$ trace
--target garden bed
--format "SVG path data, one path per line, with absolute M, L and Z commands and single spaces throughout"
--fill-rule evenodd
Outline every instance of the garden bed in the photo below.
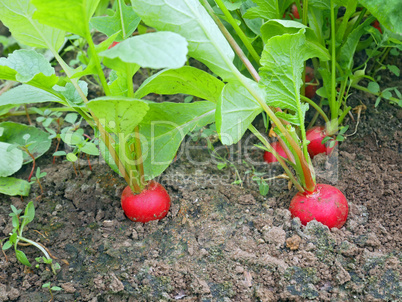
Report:
M 285 179 L 271 182 L 270 193 L 265 197 L 261 196 L 255 183 L 245 179 L 243 186 L 230 184 L 235 178 L 235 171 L 230 167 L 220 170 L 213 163 L 194 165 L 184 156 L 177 159 L 159 179 L 166 187 L 172 199 L 172 207 L 165 219 L 144 224 L 134 223 L 126 219 L 120 205 L 120 196 L 125 184 L 106 164 L 92 160 L 93 172 L 82 160 L 81 175 L 76 176 L 70 163 L 59 160 L 53 166 L 51 155 L 38 160 L 38 164 L 47 175 L 42 182 L 45 192 L 43 196 L 35 185 L 28 199 L 12 198 L 2 195 L 0 222 L 1 238 L 11 232 L 10 203 L 23 210 L 28 200 L 34 200 L 36 215 L 25 236 L 44 244 L 62 266 L 56 277 L 43 263 L 37 268 L 29 269 L 20 264 L 11 250 L 6 251 L 8 260 L 0 256 L 0 301 L 48 301 L 51 294 L 41 286 L 47 282 L 64 289 L 54 293 L 56 301 L 338 301 L 397 301 L 402 295 L 401 278 L 401 202 L 401 110 L 384 102 L 376 109 L 368 95 L 358 95 L 369 106 L 360 123 L 358 132 L 343 142 L 330 160 L 325 155 L 315 158 L 314 163 L 318 169 L 330 169 L 339 173 L 329 179 L 318 179 L 324 183 L 332 183 L 345 193 L 350 205 L 350 214 L 345 227 L 331 230 L 319 223 L 312 222 L 302 229 L 291 217 L 287 208 L 295 190 L 288 191 Z M 205 148 L 192 151 L 200 163 L 211 156 Z M 32 247 L 21 247 L 31 261 L 40 254 Z M 239 174 L 244 178 L 249 167 L 236 163 Z M 30 166 L 19 172 L 22 178 L 29 174 Z M 255 151 L 252 155 L 262 162 L 262 152 Z M 281 174 L 280 168 L 274 164 L 272 175 Z M 269 171 L 267 166 L 257 169 Z M 217 182 L 218 177 L 226 181 Z

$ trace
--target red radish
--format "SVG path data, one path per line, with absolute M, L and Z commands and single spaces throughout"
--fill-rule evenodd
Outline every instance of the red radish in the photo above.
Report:
M 305 84 L 306 82 L 305 91 L 305 96 L 311 99 L 316 95 L 316 91 L 318 88 L 318 86 L 314 85 L 310 85 L 306 84 L 312 82 L 315 78 L 314 69 L 308 66 L 306 66 L 305 73 Z
M 171 202 L 168 194 L 162 185 L 154 181 L 150 181 L 146 188 L 140 194 L 133 194 L 131 189 L 128 185 L 123 191 L 121 199 L 121 205 L 127 217 L 132 221 L 144 223 L 153 220 L 159 220 L 165 217 L 169 210 Z
M 277 142 L 275 142 L 271 143 L 272 148 L 281 156 L 285 158 L 287 158 L 286 154 L 279 142 L 278 140 Z M 270 163 L 276 162 L 278 161 L 274 155 L 270 152 L 266 151 L 264 153 L 264 158 L 265 162 Z
M 316 96 L 317 86 L 315 85 L 306 85 L 305 90 L 305 96 L 309 98 L 310 99 L 314 98 L 315 94 Z
M 285 19 L 287 14 L 288 16 L 289 14 L 289 18 L 292 20 L 294 20 L 294 18 L 299 19 L 300 19 L 300 16 L 296 5 L 294 4 L 292 4 L 291 9 L 291 13 L 287 12 L 284 13 L 282 18 Z
M 291 11 L 293 15 L 296 19 L 300 19 L 300 17 L 296 4 L 292 4 L 291 9 Z M 292 16 L 291 19 L 293 20 Z
M 380 32 L 381 34 L 382 32 L 382 28 L 381 30 L 380 24 L 378 20 L 375 20 L 371 25 L 375 28 L 379 30 Z
M 107 48 L 110 49 L 117 45 L 118 44 L 120 43 L 118 42 L 114 42 Z
M 293 217 L 297 217 L 300 218 L 302 224 L 305 225 L 310 221 L 315 220 L 329 227 L 330 229 L 334 227 L 341 228 L 346 222 L 348 214 L 348 204 L 346 199 L 342 192 L 333 186 L 325 184 L 317 184 L 314 192 L 310 193 L 307 192 L 303 193 L 300 192 L 295 195 L 290 204 L 289 209 Z
M 316 155 L 322 153 L 326 153 L 327 155 L 331 154 L 331 153 L 335 146 L 331 148 L 329 145 L 330 142 L 325 143 L 327 144 L 322 144 L 322 140 L 327 136 L 325 130 L 325 128 L 321 126 L 317 126 L 310 129 L 306 132 L 306 139 L 310 141 L 310 142 L 307 147 L 311 158 L 312 158 Z

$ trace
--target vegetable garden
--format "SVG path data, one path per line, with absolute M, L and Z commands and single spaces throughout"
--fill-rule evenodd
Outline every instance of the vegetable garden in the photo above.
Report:
M 400 74 L 402 43 L 402 7 L 398 0 L 304 0 L 300 2 L 271 0 L 74 0 L 0 0 L 0 210 L 0 237 L 3 254 L 0 260 L 0 301 L 396 301 L 402 297 L 401 271 L 401 138 L 402 102 Z

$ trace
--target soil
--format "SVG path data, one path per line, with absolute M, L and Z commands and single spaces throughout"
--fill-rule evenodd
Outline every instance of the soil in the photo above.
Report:
M 188 139 L 188 156 L 180 156 L 158 179 L 168 191 L 172 199 L 172 206 L 166 218 L 145 224 L 131 222 L 125 217 L 120 205 L 120 196 L 125 184 L 100 158 L 91 158 L 91 169 L 85 160 L 81 160 L 80 172 L 76 175 L 71 164 L 60 159 L 53 166 L 51 155 L 54 148 L 38 160 L 38 164 L 47 175 L 41 182 L 45 192 L 42 196 L 38 187 L 33 185 L 31 195 L 23 199 L 1 195 L 0 214 L 0 238 L 5 238 L 12 229 L 10 204 L 22 210 L 28 201 L 34 200 L 36 217 L 27 227 L 24 233 L 26 237 L 42 243 L 62 267 L 55 276 L 46 264 L 36 264 L 35 257 L 41 256 L 38 250 L 31 246 L 20 247 L 34 266 L 27 268 L 18 262 L 11 248 L 0 256 L 0 301 L 50 301 L 50 291 L 41 287 L 48 282 L 63 289 L 53 291 L 54 301 L 243 301 L 402 301 L 401 266 L 402 256 L 401 195 L 402 110 L 383 101 L 378 108 L 374 108 L 375 98 L 363 93 L 355 93 L 350 100 L 357 106 L 361 100 L 368 108 L 361 117 L 356 134 L 347 138 L 330 157 L 319 155 L 314 160 L 319 182 L 335 185 L 345 194 L 349 202 L 350 212 L 346 225 L 340 229 L 330 229 L 314 221 L 303 227 L 298 219 L 292 219 L 288 207 L 291 199 L 296 192 L 283 178 L 270 181 L 270 192 L 264 197 L 259 193 L 258 186 L 250 177 L 252 169 L 265 172 L 270 177 L 283 173 L 279 165 L 263 165 L 262 152 L 255 148 L 249 148 L 250 158 L 244 158 L 244 150 L 256 143 L 253 138 L 234 148 L 227 166 L 220 170 L 213 161 L 203 139 L 196 141 Z M 31 167 L 27 166 L 16 175 L 26 179 Z M 350 126 L 349 134 L 353 132 L 356 122 L 347 120 Z M 224 153 L 226 149 L 216 142 L 215 147 Z M 240 177 L 244 180 L 242 184 L 231 184 Z

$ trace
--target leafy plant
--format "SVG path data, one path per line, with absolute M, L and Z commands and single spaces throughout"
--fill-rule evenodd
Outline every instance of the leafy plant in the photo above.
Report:
M 97 139 L 92 139 L 84 133 L 84 129 L 80 128 L 79 129 L 82 119 L 78 119 L 78 114 L 74 113 L 70 113 L 65 116 L 63 121 L 68 122 L 70 126 L 65 127 L 58 133 L 51 129 L 47 130 L 52 133 L 51 137 L 56 137 L 64 142 L 68 146 L 72 148 L 71 152 L 61 151 L 57 151 L 57 148 L 53 156 L 65 156 L 68 161 L 72 162 L 75 171 L 77 175 L 77 173 L 75 164 L 79 158 L 80 154 L 86 154 L 90 169 L 92 170 L 89 159 L 89 155 L 95 156 L 99 156 L 99 150 L 97 146 Z
M 42 288 L 48 288 L 49 292 L 51 296 L 51 300 L 49 301 L 53 301 L 54 300 L 53 291 L 61 291 L 62 289 L 61 287 L 55 286 L 51 286 L 51 284 L 52 283 L 48 282 L 44 284 L 43 283 Z
M 60 269 L 60 265 L 51 258 L 49 254 L 44 247 L 40 244 L 23 236 L 23 232 L 26 225 L 30 223 L 35 217 L 35 211 L 34 206 L 32 201 L 27 204 L 23 216 L 20 216 L 22 210 L 18 210 L 11 204 L 12 213 L 9 214 L 12 218 L 13 229 L 7 241 L 3 245 L 2 249 L 6 250 L 13 247 L 17 258 L 19 262 L 26 266 L 30 267 L 32 266 L 26 256 L 24 252 L 18 249 L 18 243 L 21 241 L 29 244 L 34 246 L 40 250 L 44 254 L 43 261 L 51 266 L 52 271 L 55 275 L 58 269 Z
M 35 183 L 37 183 L 39 185 L 41 192 L 42 195 L 44 192 L 41 184 L 40 179 L 46 176 L 47 174 L 46 172 L 42 172 L 40 171 L 40 167 L 38 167 L 36 171 L 35 176 L 31 178 L 30 184 Z
M 24 125 L 12 122 L 4 122 L 0 124 L 0 192 L 9 195 L 18 195 L 27 196 L 30 190 L 30 186 L 29 182 L 35 170 L 35 160 L 46 152 L 50 147 L 51 141 L 46 133 L 34 127 Z M 16 172 L 25 164 L 32 163 L 32 167 L 27 183 L 26 181 L 10 177 L 8 177 Z

